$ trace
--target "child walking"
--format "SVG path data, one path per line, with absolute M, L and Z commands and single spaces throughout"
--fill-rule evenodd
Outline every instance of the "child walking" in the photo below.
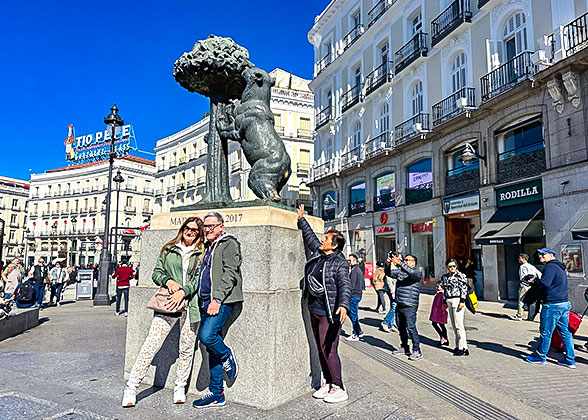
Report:
M 443 308 L 444 296 L 444 291 L 441 280 L 436 282 L 437 291 L 434 298 L 429 319 L 432 321 L 432 325 L 440 337 L 440 346 L 448 346 L 449 342 L 447 336 L 447 331 L 445 325 L 447 322 L 448 314 L 447 310 Z

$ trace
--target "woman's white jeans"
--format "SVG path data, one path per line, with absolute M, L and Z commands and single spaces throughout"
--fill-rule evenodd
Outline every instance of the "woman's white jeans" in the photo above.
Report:
M 455 335 L 456 344 L 458 349 L 467 349 L 467 345 L 466 334 L 464 324 L 464 318 L 466 309 L 465 306 L 459 311 L 460 297 L 450 298 L 446 299 L 449 314 L 451 322 Z

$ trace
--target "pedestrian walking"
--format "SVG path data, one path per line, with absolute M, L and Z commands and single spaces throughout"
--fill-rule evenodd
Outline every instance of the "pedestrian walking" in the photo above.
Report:
M 396 279 L 386 275 L 385 280 L 386 292 L 389 297 L 390 301 L 390 309 L 386 315 L 380 326 L 380 330 L 385 332 L 398 331 L 394 325 L 396 322 Z M 399 256 L 402 254 L 391 251 L 388 254 L 388 259 L 395 255 Z M 386 266 L 385 271 L 386 273 Z
M 437 281 L 436 284 L 437 291 L 434 297 L 429 318 L 432 323 L 433 328 L 435 329 L 438 334 L 440 338 L 440 346 L 448 346 L 449 344 L 446 327 L 448 315 L 446 308 L 444 308 L 444 293 L 443 286 L 441 281 Z
M 558 361 L 558 365 L 575 369 L 575 358 L 573 338 L 569 330 L 569 313 L 571 306 L 568 296 L 568 281 L 565 269 L 566 265 L 556 258 L 556 252 L 550 248 L 540 248 L 538 252 L 541 263 L 545 264 L 541 278 L 534 280 L 542 293 L 542 304 L 539 329 L 540 337 L 536 348 L 532 355 L 525 356 L 528 363 L 545 364 L 551 341 L 553 331 L 557 328 L 562 340 L 565 358 Z
M 422 279 L 422 272 L 416 267 L 417 261 L 417 257 L 413 255 L 407 254 L 403 262 L 397 254 L 392 254 L 387 260 L 386 275 L 396 279 L 396 307 L 398 318 L 398 327 L 401 343 L 400 348 L 392 352 L 396 355 L 405 354 L 409 356 L 409 360 L 414 361 L 421 359 L 423 355 L 420 348 L 420 341 L 416 325 L 416 320 L 419 301 L 420 289 L 420 283 Z M 410 350 L 408 342 L 409 336 L 412 342 L 412 353 Z
M 444 291 L 444 303 L 443 308 L 448 310 L 453 330 L 454 330 L 456 346 L 454 350 L 454 356 L 469 356 L 469 351 L 464 323 L 465 309 L 465 302 L 468 292 L 468 284 L 467 279 L 464 274 L 458 271 L 457 266 L 457 262 L 454 258 L 450 258 L 446 260 L 447 273 L 443 275 L 441 280 Z
M 55 298 L 58 308 L 61 304 L 60 302 L 62 289 L 66 280 L 67 276 L 67 270 L 63 267 L 64 263 L 58 261 L 49 273 L 50 285 L 50 300 L 49 305 L 53 305 L 53 299 Z
M 156 285 L 167 288 L 170 294 L 164 309 L 170 312 L 166 314 L 155 311 L 149 332 L 133 366 L 123 393 L 122 407 L 132 407 L 136 405 L 136 396 L 137 390 L 147 371 L 155 355 L 160 349 L 169 333 L 176 323 L 180 322 L 180 334 L 178 346 L 179 353 L 176 372 L 176 378 L 173 396 L 173 402 L 177 404 L 184 403 L 186 399 L 185 390 L 191 370 L 200 316 L 196 294 L 197 289 L 203 248 L 204 234 L 202 228 L 202 221 L 197 217 L 189 217 L 184 221 L 175 238 L 163 245 L 153 271 L 152 280 Z M 186 305 L 188 309 L 178 310 Z
M 304 205 L 300 205 L 297 214 L 298 221 L 297 226 L 301 230 L 304 243 L 311 253 L 304 270 L 303 295 L 308 303 L 311 327 L 318 350 L 321 368 L 325 382 L 313 393 L 313 397 L 328 403 L 338 403 L 348 399 L 348 394 L 343 384 L 341 370 L 341 362 L 338 351 L 340 332 L 350 307 L 351 287 L 348 264 L 342 252 L 345 245 L 345 239 L 339 231 L 333 229 L 328 231 L 322 240 L 318 238 L 304 217 Z
M 206 347 L 209 357 L 210 381 L 207 393 L 192 403 L 195 408 L 214 407 L 224 406 L 226 402 L 223 384 L 223 371 L 227 374 L 228 380 L 235 380 L 238 374 L 238 365 L 233 350 L 225 344 L 222 330 L 229 316 L 233 311 L 236 305 L 243 301 L 241 265 L 242 259 L 240 245 L 236 237 L 227 233 L 224 229 L 224 219 L 218 212 L 212 212 L 205 215 L 203 227 L 206 240 L 206 248 L 203 257 L 198 294 L 199 305 L 202 319 L 199 337 L 202 344 Z
M 359 265 L 358 257 L 354 254 L 350 254 L 348 258 L 348 262 L 350 269 L 351 292 L 351 296 L 349 310 L 349 318 L 352 323 L 353 329 L 352 334 L 345 338 L 348 341 L 358 341 L 360 337 L 364 334 L 359 321 L 359 303 L 362 298 L 362 293 L 364 284 L 364 276 L 360 263 Z
M 35 289 L 35 295 L 37 300 L 33 307 L 38 307 L 42 310 L 42 304 L 45 292 L 45 287 L 48 280 L 48 268 L 46 267 L 44 258 L 40 257 L 37 264 L 32 267 L 29 274 L 31 275 L 34 281 Z
M 379 314 L 386 314 L 386 304 L 385 299 L 386 293 L 385 286 L 386 288 L 385 264 L 381 261 L 376 262 L 376 269 L 371 280 L 372 286 L 376 292 L 378 297 L 378 302 L 376 310 Z
M 114 274 L 113 274 L 112 278 L 117 280 L 116 297 L 116 305 L 115 316 L 119 316 L 122 312 L 120 311 L 121 307 L 121 301 L 124 296 L 125 307 L 124 316 L 128 316 L 129 295 L 130 281 L 128 281 L 134 277 L 133 269 L 126 264 L 127 263 L 122 263 L 121 266 L 116 269 Z
M 518 299 L 518 307 L 516 315 L 510 315 L 510 319 L 519 321 L 523 319 L 524 301 L 525 294 L 531 289 L 532 282 L 531 280 L 535 277 L 540 279 L 542 274 L 536 267 L 529 263 L 529 258 L 528 254 L 520 253 L 518 259 L 520 265 L 519 270 L 519 279 L 520 281 Z M 533 321 L 538 311 L 538 306 L 541 303 L 535 302 L 528 305 L 528 316 L 526 320 Z

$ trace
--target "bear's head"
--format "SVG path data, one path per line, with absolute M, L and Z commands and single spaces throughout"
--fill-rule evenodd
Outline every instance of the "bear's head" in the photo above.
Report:
M 275 85 L 275 78 L 269 76 L 267 72 L 256 67 L 246 69 L 243 73 L 243 76 L 246 82 L 246 85 L 241 98 L 242 102 L 249 100 L 260 100 L 269 101 L 271 94 L 271 87 Z

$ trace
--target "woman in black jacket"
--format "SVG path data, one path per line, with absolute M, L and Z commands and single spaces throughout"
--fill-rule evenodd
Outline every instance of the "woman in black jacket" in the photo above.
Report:
M 464 324 L 465 306 L 465 300 L 467 296 L 468 288 L 468 284 L 466 276 L 457 270 L 457 260 L 450 258 L 445 262 L 448 272 L 442 276 L 441 280 L 444 291 L 444 303 L 443 307 L 448 310 L 452 326 L 454 330 L 457 346 L 454 350 L 454 356 L 469 356 L 469 351 L 467 345 L 466 333 Z
M 304 205 L 298 208 L 298 228 L 302 230 L 304 244 L 312 253 L 305 266 L 305 275 L 303 285 L 303 295 L 308 298 L 311 326 L 318 349 L 320 362 L 325 382 L 312 396 L 332 404 L 348 400 L 348 395 L 343 385 L 341 373 L 341 363 L 338 353 L 339 335 L 349 309 L 351 291 L 351 287 L 347 260 L 341 252 L 346 242 L 343 236 L 338 230 L 329 230 L 320 241 L 304 217 Z

